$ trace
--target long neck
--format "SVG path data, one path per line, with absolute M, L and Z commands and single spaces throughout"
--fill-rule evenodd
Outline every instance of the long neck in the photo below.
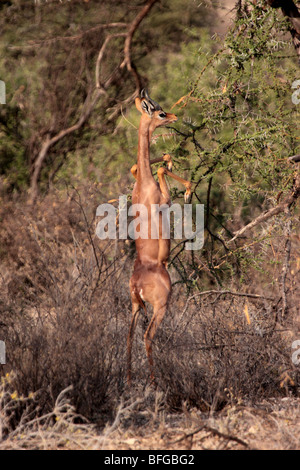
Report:
M 151 121 L 142 117 L 140 123 L 139 129 L 138 148 L 138 155 L 137 160 L 138 166 L 137 181 L 143 184 L 145 183 L 147 179 L 153 179 L 150 163 L 150 141 L 152 133 L 150 129 L 150 125 Z

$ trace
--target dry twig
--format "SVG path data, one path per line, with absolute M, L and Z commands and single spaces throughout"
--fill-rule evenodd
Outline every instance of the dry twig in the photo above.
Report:
M 248 443 L 237 437 L 229 434 L 226 434 L 208 425 L 204 424 L 203 424 L 197 428 L 189 433 L 185 434 L 173 443 L 177 443 L 194 436 L 196 434 L 204 430 L 211 434 L 226 440 L 227 441 L 233 441 L 247 448 L 249 448 L 249 447 Z
M 289 211 L 290 207 L 295 203 L 300 195 L 300 172 L 295 176 L 293 187 L 290 193 L 286 197 L 283 202 L 268 210 L 264 212 L 244 227 L 236 232 L 235 233 L 234 237 L 230 239 L 228 243 L 235 241 L 239 237 L 240 237 L 248 230 L 254 228 L 254 227 L 283 212 Z

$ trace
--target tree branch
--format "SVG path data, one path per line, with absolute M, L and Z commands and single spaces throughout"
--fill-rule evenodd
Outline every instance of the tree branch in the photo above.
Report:
M 288 158 L 289 161 L 295 163 L 296 163 L 300 162 L 300 154 L 299 154 L 292 156 Z
M 18 50 L 27 49 L 46 46 L 60 41 L 66 42 L 67 41 L 75 41 L 82 38 L 86 35 L 98 30 L 101 30 L 113 28 L 127 28 L 129 24 L 121 22 L 112 22 L 114 23 L 101 24 L 86 30 L 76 35 L 70 36 L 59 36 L 52 38 L 47 39 L 40 41 L 30 41 L 26 44 L 21 45 L 17 46 L 8 45 L 8 49 L 13 50 Z
M 249 447 L 248 443 L 237 437 L 233 435 L 223 433 L 216 429 L 206 424 L 203 424 L 194 430 L 186 434 L 174 441 L 174 443 L 178 443 L 190 437 L 192 437 L 203 430 L 215 435 L 220 438 L 222 438 L 229 441 L 230 440 L 234 441 L 243 446 L 247 448 Z
M 300 195 L 300 174 L 298 173 L 295 178 L 292 191 L 290 193 L 284 200 L 284 201 L 271 209 L 264 212 L 244 227 L 235 233 L 234 237 L 230 239 L 228 243 L 232 242 L 242 235 L 248 230 L 253 228 L 259 224 L 279 214 L 279 213 L 287 211 L 291 206 L 297 200 Z
M 118 37 L 122 37 L 127 36 L 127 33 L 115 33 L 117 34 L 112 34 L 107 36 L 100 50 L 97 58 L 95 70 L 96 76 L 96 88 L 100 89 L 104 89 L 100 82 L 100 66 L 103 59 L 106 48 L 109 42 L 113 39 Z
M 120 67 L 122 68 L 126 66 L 128 71 L 132 74 L 135 80 L 136 84 L 136 89 L 138 93 L 141 87 L 141 82 L 140 77 L 137 71 L 132 63 L 131 56 L 131 47 L 133 36 L 141 22 L 148 13 L 153 6 L 158 0 L 148 0 L 147 2 L 140 12 L 132 22 L 129 27 L 126 39 L 124 45 L 124 60 Z
M 198 292 L 189 298 L 188 301 L 192 300 L 194 298 L 200 297 L 200 296 L 213 294 L 224 295 L 229 294 L 234 296 L 247 297 L 257 299 L 274 300 L 274 298 L 270 297 L 263 296 L 258 294 L 244 293 L 240 292 L 236 292 L 228 290 L 210 290 L 208 291 Z
M 45 159 L 51 146 L 57 143 L 59 140 L 81 128 L 90 116 L 95 107 L 96 104 L 101 95 L 105 94 L 104 88 L 100 88 L 95 90 L 92 98 L 88 95 L 84 104 L 82 112 L 77 122 L 73 125 L 61 131 L 57 134 L 51 138 L 49 134 L 47 136 L 41 147 L 40 151 L 37 158 L 34 163 L 33 168 L 33 173 L 31 178 L 30 193 L 29 203 L 32 204 L 35 202 L 38 195 L 38 185 L 41 172 Z
M 89 93 L 83 105 L 83 109 L 77 122 L 73 125 L 61 131 L 51 138 L 50 131 L 42 145 L 37 157 L 33 165 L 30 188 L 30 194 L 29 203 L 34 203 L 38 195 L 38 184 L 43 165 L 50 148 L 63 138 L 81 128 L 87 121 L 94 109 L 101 95 L 106 95 L 106 91 L 115 78 L 118 71 L 126 66 L 128 70 L 134 78 L 136 86 L 135 93 L 122 104 L 127 103 L 140 91 L 141 85 L 141 80 L 139 75 L 131 60 L 131 45 L 134 34 L 139 26 L 141 22 L 148 13 L 152 7 L 158 0 L 148 0 L 132 22 L 128 25 L 125 23 L 109 23 L 106 25 L 99 25 L 99 28 L 121 27 L 128 26 L 128 31 L 114 34 L 110 34 L 105 38 L 98 55 L 96 63 L 95 76 L 96 86 L 92 93 Z M 100 72 L 100 68 L 108 45 L 111 40 L 119 37 L 125 37 L 123 52 L 124 56 L 123 62 L 119 65 L 105 82 L 101 84 Z

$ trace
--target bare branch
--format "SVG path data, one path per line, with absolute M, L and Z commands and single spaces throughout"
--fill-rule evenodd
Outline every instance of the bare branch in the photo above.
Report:
M 100 66 L 103 59 L 106 48 L 109 42 L 113 39 L 119 37 L 123 37 L 127 35 L 126 33 L 115 33 L 117 34 L 112 34 L 107 36 L 99 52 L 96 63 L 96 88 L 100 89 L 104 89 L 100 82 Z
M 138 73 L 132 63 L 131 56 L 131 45 L 134 34 L 141 22 L 148 13 L 153 6 L 158 0 L 148 0 L 144 7 L 132 22 L 130 25 L 124 45 L 124 60 L 120 67 L 127 67 L 128 71 L 133 75 L 136 83 L 137 90 L 141 89 L 140 77 Z
M 136 86 L 135 92 L 126 100 L 117 107 L 117 109 L 110 118 L 111 119 L 119 110 L 122 105 L 131 101 L 141 88 L 141 81 L 140 76 L 131 61 L 130 50 L 133 36 L 140 24 L 152 7 L 158 0 L 148 0 L 129 26 L 125 23 L 109 23 L 106 25 L 100 25 L 92 29 L 100 28 L 105 29 L 112 27 L 128 27 L 128 31 L 108 35 L 105 39 L 98 54 L 96 63 L 95 78 L 96 83 L 93 92 L 88 95 L 83 106 L 83 109 L 77 122 L 73 125 L 61 131 L 52 137 L 48 134 L 42 145 L 38 155 L 34 163 L 31 181 L 29 202 L 34 203 L 38 194 L 38 185 L 41 172 L 43 165 L 49 150 L 53 146 L 61 139 L 75 131 L 81 128 L 88 119 L 93 111 L 101 95 L 106 95 L 106 91 L 115 78 L 118 71 L 125 66 L 134 78 Z M 100 74 L 101 66 L 107 47 L 111 40 L 120 37 L 125 37 L 123 52 L 124 52 L 124 60 L 105 81 L 102 84 Z M 75 39 L 80 36 L 73 36 L 72 39 Z M 56 39 L 67 39 L 60 37 Z M 49 41 L 53 41 L 51 38 Z
M 237 437 L 233 435 L 223 433 L 216 429 L 206 424 L 203 424 L 194 430 L 186 434 L 186 433 L 181 437 L 174 441 L 174 443 L 178 443 L 190 437 L 192 437 L 196 434 L 204 430 L 212 434 L 229 441 L 230 440 L 234 441 L 243 446 L 247 448 L 249 447 L 248 443 Z
M 247 297 L 257 299 L 274 300 L 274 298 L 270 297 L 263 296 L 261 295 L 248 293 L 236 292 L 228 290 L 220 290 L 222 291 L 216 290 L 211 290 L 207 291 L 199 292 L 194 295 L 187 300 L 190 300 L 200 296 L 212 294 L 224 295 L 229 294 L 234 296 Z
M 81 128 L 90 116 L 96 105 L 101 95 L 105 94 L 104 88 L 100 88 L 95 90 L 93 94 L 92 98 L 88 95 L 84 104 L 82 112 L 77 122 L 73 125 L 61 131 L 50 139 L 49 133 L 43 143 L 37 158 L 34 163 L 33 169 L 33 173 L 31 178 L 30 195 L 29 203 L 32 204 L 34 203 L 37 197 L 38 193 L 38 184 L 41 171 L 46 157 L 51 146 L 57 143 L 59 140 Z
M 300 154 L 299 154 L 292 156 L 288 158 L 289 161 L 295 163 L 296 163 L 300 162 Z
M 259 224 L 260 224 L 280 213 L 286 211 L 290 208 L 292 204 L 296 202 L 296 201 L 300 195 L 300 175 L 298 174 L 295 179 L 292 191 L 290 193 L 284 200 L 284 201 L 271 209 L 264 212 L 244 227 L 235 233 L 235 236 L 231 239 L 230 239 L 228 243 L 232 242 L 242 235 L 248 230 L 253 228 Z
M 129 24 L 121 22 L 115 22 L 113 23 L 101 24 L 88 29 L 76 35 L 70 36 L 58 36 L 54 38 L 50 38 L 40 41 L 30 41 L 26 44 L 18 46 L 9 45 L 7 49 L 13 50 L 28 49 L 36 47 L 46 46 L 55 43 L 59 41 L 74 41 L 82 38 L 86 35 L 90 33 L 95 31 L 113 28 L 127 28 Z

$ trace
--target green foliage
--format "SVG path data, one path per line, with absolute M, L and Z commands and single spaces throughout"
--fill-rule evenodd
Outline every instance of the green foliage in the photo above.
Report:
M 278 31 L 285 28 L 285 23 L 278 21 L 276 12 L 265 8 L 264 2 L 246 2 L 239 12 L 233 26 L 228 32 L 225 42 L 216 50 L 212 42 L 209 51 L 202 49 L 200 40 L 198 52 L 190 78 L 190 89 L 173 95 L 173 102 L 179 100 L 177 109 L 186 116 L 179 130 L 178 148 L 183 146 L 188 155 L 192 178 L 196 185 L 195 200 L 206 204 L 206 243 L 200 257 L 206 256 L 210 271 L 218 283 L 222 285 L 222 278 L 227 276 L 227 268 L 236 266 L 243 271 L 251 264 L 259 269 L 264 256 L 259 259 L 249 250 L 238 251 L 234 255 L 226 249 L 223 240 L 231 238 L 234 230 L 249 222 L 264 209 L 268 208 L 274 204 L 279 193 L 289 191 L 292 185 L 294 168 L 287 163 L 287 157 L 299 152 L 299 108 L 291 102 L 292 84 L 298 75 L 295 57 L 290 44 L 278 38 Z M 189 260 L 185 255 L 184 261 L 174 266 L 185 280 L 191 267 L 191 272 L 197 272 L 201 283 L 198 255 Z M 186 70 L 184 61 L 177 73 Z M 221 260 L 222 270 L 215 269 L 214 265 L 220 265 Z M 240 215 L 238 219 L 233 215 L 238 211 Z

